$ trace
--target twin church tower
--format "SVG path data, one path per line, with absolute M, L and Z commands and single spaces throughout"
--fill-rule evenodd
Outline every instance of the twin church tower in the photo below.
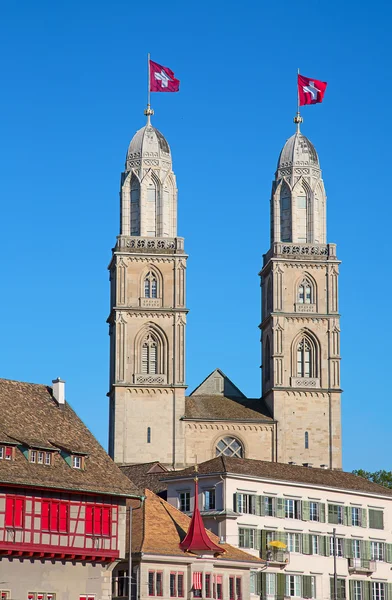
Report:
M 110 385 L 109 454 L 119 464 L 142 463 L 158 460 L 173 469 L 194 463 L 196 454 L 199 462 L 222 455 L 341 469 L 340 338 L 338 303 L 338 262 L 335 244 L 328 244 L 326 236 L 326 197 L 318 156 L 313 145 L 300 131 L 298 116 L 296 133 L 286 141 L 280 155 L 271 194 L 271 243 L 261 269 L 262 303 L 261 331 L 262 365 L 262 398 L 249 399 L 217 368 L 189 396 L 185 396 L 186 268 L 187 257 L 183 238 L 177 236 L 177 189 L 169 143 L 151 123 L 149 113 L 146 125 L 135 134 L 129 146 L 120 188 L 120 231 L 109 268 L 111 285 L 111 311 L 108 319 L 110 336 Z

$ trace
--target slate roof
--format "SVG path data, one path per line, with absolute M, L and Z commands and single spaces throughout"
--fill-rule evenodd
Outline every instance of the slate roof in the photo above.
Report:
M 184 553 L 179 546 L 180 542 L 184 539 L 191 521 L 189 517 L 149 490 L 144 489 L 145 500 L 141 508 L 136 508 L 136 501 L 130 501 L 135 507 L 132 518 L 132 553 L 144 553 L 171 556 L 193 556 L 193 553 Z M 221 544 L 218 537 L 207 529 L 208 538 L 225 550 L 225 553 L 216 560 L 223 561 L 237 561 L 262 565 L 264 561 L 228 544 Z
M 207 420 L 232 421 L 274 422 L 263 402 L 259 399 L 251 399 L 245 400 L 230 398 L 218 395 L 193 395 L 185 398 L 185 410 L 184 419 Z
M 293 482 L 316 486 L 318 485 L 352 491 L 364 492 L 383 495 L 392 497 L 392 489 L 387 488 L 371 482 L 366 479 L 344 471 L 317 468 L 312 468 L 294 465 L 250 459 L 245 459 L 221 456 L 199 464 L 199 476 L 214 474 L 235 474 L 266 479 Z M 171 479 L 193 476 L 195 471 L 193 466 L 180 471 L 168 473 L 165 479 Z
M 45 385 L 0 379 L 0 438 L 3 443 L 11 442 L 19 444 L 15 451 L 15 461 L 0 460 L 0 485 L 11 484 L 27 486 L 36 486 L 47 488 L 129 496 L 139 495 L 138 489 L 122 473 L 67 402 L 60 406 L 53 397 L 51 388 Z M 21 451 L 22 446 L 27 447 L 54 449 L 54 454 L 51 466 L 30 463 Z M 66 448 L 71 452 L 86 454 L 85 468 L 81 470 L 71 468 L 57 450 Z
M 155 493 L 164 496 L 167 489 L 167 484 L 161 481 L 162 477 L 164 477 L 169 470 L 158 462 L 160 461 L 155 461 L 153 462 L 130 465 L 120 465 L 120 469 L 124 475 L 130 479 L 138 488 L 142 489 L 146 487 Z

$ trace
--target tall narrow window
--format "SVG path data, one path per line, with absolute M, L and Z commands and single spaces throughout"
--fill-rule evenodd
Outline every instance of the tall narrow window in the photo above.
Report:
M 151 427 L 147 427 L 147 443 L 151 443 Z
M 272 285 L 271 276 L 268 280 L 267 287 L 266 309 L 268 313 L 272 311 L 273 309 L 273 298 Z
M 301 195 L 296 198 L 297 212 L 297 241 L 300 243 L 307 243 L 307 198 L 305 195 Z
M 311 363 L 311 346 L 309 340 L 304 337 L 299 343 L 297 347 L 297 377 L 304 378 L 313 376 L 312 372 Z
M 309 449 L 309 433 L 307 430 L 305 433 L 305 449 Z
M 280 209 L 281 215 L 281 242 L 292 242 L 291 229 L 291 202 L 290 193 L 288 189 L 287 189 L 282 192 Z
M 143 344 L 142 347 L 141 373 L 146 374 L 157 374 L 157 342 L 150 333 L 148 335 Z
M 267 339 L 265 347 L 265 358 L 264 356 L 265 362 L 265 380 L 266 382 L 270 381 L 271 371 L 271 356 L 270 341 L 268 336 Z
M 308 279 L 304 279 L 301 283 L 298 288 L 298 293 L 297 302 L 301 304 L 312 304 L 313 302 L 313 287 L 309 280 Z
M 140 189 L 138 181 L 134 178 L 131 185 L 131 226 L 130 228 L 131 232 L 131 236 L 140 236 Z
M 147 298 L 157 298 L 157 292 L 158 288 L 157 283 L 157 279 L 154 273 L 152 272 L 148 272 L 144 280 L 144 297 Z

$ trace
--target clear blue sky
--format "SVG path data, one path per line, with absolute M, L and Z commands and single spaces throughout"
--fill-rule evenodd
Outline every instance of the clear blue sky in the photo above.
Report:
M 329 82 L 324 104 L 305 108 L 303 132 L 313 141 L 319 154 L 328 196 L 328 241 L 337 243 L 341 266 L 340 303 L 342 318 L 343 453 L 345 470 L 390 468 L 391 393 L 389 377 L 391 370 L 391 271 L 390 267 L 391 203 L 387 193 L 391 135 L 390 4 L 386 2 L 272 2 L 248 1 L 146 2 L 73 0 L 67 2 L 2 0 L 0 7 L 0 185 L 1 213 L 0 258 L 2 275 L 0 377 L 47 383 L 59 375 L 67 380 L 67 398 L 105 447 L 107 438 L 108 340 L 106 320 L 110 308 L 107 267 L 118 230 L 119 212 L 118 189 L 127 146 L 135 131 L 143 125 L 146 96 L 146 54 L 173 69 L 182 82 L 180 94 L 153 94 L 154 124 L 165 134 L 171 146 L 179 190 L 179 235 L 185 237 L 188 254 L 188 285 L 187 378 L 190 390 L 218 366 L 250 397 L 260 394 L 260 293 L 258 272 L 269 245 L 269 194 L 280 148 L 294 130 L 297 66 L 303 74 Z

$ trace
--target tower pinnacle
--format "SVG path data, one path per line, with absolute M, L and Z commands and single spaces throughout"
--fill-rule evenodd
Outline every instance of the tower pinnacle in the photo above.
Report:
M 300 133 L 300 125 L 303 121 L 303 118 L 301 117 L 299 112 L 298 111 L 296 115 L 293 120 L 293 121 L 297 126 L 297 133 Z
M 147 108 L 144 111 L 144 115 L 147 116 L 147 125 L 149 125 L 151 124 L 151 120 L 150 117 L 155 114 L 153 108 L 152 110 L 150 104 L 147 104 Z

